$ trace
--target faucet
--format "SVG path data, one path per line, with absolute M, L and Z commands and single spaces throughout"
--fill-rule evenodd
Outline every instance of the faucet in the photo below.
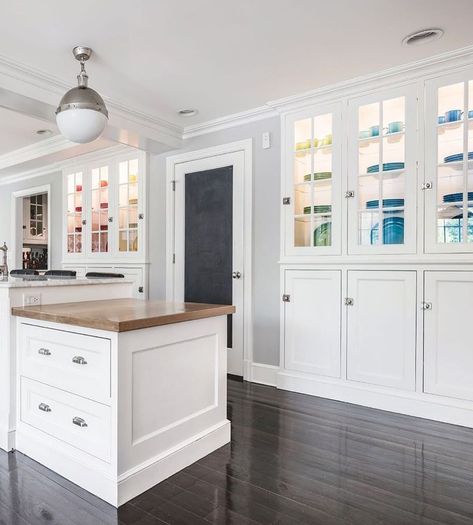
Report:
M 8 248 L 6 244 L 6 242 L 4 242 L 3 246 L 0 246 L 0 250 L 3 251 L 3 263 L 0 267 L 0 280 L 7 281 L 9 273 L 7 259 Z

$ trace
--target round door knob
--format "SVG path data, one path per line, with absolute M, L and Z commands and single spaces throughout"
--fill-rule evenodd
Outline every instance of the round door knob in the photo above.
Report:
M 233 279 L 240 279 L 241 277 L 241 272 L 237 271 L 234 271 L 232 274 Z

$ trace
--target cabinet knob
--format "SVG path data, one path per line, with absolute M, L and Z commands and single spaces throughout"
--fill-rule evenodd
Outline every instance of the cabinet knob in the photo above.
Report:
M 51 412 L 52 410 L 50 406 L 45 403 L 41 403 L 38 405 L 38 409 L 44 412 Z
M 241 272 L 237 271 L 234 271 L 232 274 L 232 278 L 235 279 L 240 279 L 242 276 Z
M 109 223 L 112 223 L 113 221 L 113 217 L 109 217 L 108 220 Z
M 88 426 L 84 419 L 76 416 L 72 419 L 72 423 L 82 428 L 84 428 Z
M 49 356 L 51 355 L 51 351 L 49 349 L 45 348 L 41 348 L 38 350 L 38 354 L 45 356 Z
M 72 358 L 72 362 L 81 365 L 86 365 L 87 363 L 86 359 L 84 357 L 80 356 L 75 356 Z

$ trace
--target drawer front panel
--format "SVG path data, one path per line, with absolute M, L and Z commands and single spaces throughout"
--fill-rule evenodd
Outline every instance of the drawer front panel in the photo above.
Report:
M 20 348 L 20 375 L 43 382 L 49 385 L 104 403 L 110 403 L 110 349 L 111 345 L 110 340 L 106 339 L 28 325 L 22 325 Z
M 20 387 L 20 417 L 21 421 L 102 460 L 110 462 L 111 458 L 111 408 L 106 406 L 22 377 Z

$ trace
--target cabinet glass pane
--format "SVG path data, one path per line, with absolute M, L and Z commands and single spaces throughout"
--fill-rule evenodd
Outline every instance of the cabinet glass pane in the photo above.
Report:
M 395 98 L 360 106 L 358 112 L 358 183 L 357 187 L 358 217 L 358 244 L 363 245 L 390 244 L 404 244 L 404 215 L 406 190 L 405 177 L 405 97 Z
M 67 189 L 67 215 L 66 219 L 67 223 L 67 253 L 82 253 L 83 247 L 82 248 L 83 208 L 83 179 L 82 172 L 78 172 L 67 175 L 66 185 Z
M 473 153 L 473 112 L 470 108 L 473 104 L 473 81 L 457 83 L 441 87 L 438 91 L 437 142 L 437 242 L 441 244 L 456 244 L 473 242 L 473 177 L 472 171 Z
M 92 214 L 91 235 L 91 251 L 94 253 L 107 253 L 109 250 L 108 236 L 109 196 L 109 170 L 108 166 L 102 166 L 91 170 L 91 210 Z
M 138 169 L 138 159 L 134 159 L 127 161 L 119 162 L 119 186 L 118 190 L 119 212 L 119 252 L 135 252 L 139 251 L 138 219 L 139 200 L 138 189 L 138 180 L 139 176 Z
M 330 113 L 295 121 L 294 130 L 294 244 L 297 247 L 307 247 L 332 246 L 331 229 L 332 195 L 333 129 L 333 117 Z

